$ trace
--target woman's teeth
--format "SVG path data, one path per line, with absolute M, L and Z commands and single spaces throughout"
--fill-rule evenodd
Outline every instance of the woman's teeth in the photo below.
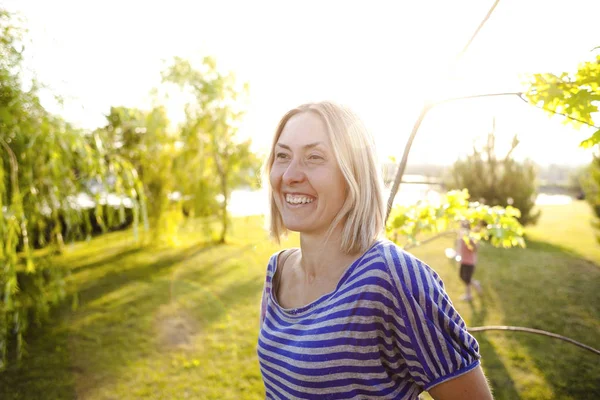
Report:
M 290 203 L 291 204 L 299 204 L 312 203 L 315 199 L 310 197 L 304 196 L 296 196 L 288 194 L 286 196 L 286 202 Z

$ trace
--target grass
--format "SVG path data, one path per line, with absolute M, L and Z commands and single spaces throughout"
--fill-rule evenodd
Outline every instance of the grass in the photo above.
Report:
M 190 225 L 180 234 L 177 246 L 145 247 L 134 244 L 130 231 L 112 233 L 75 246 L 57 260 L 71 268 L 71 282 L 79 288 L 78 308 L 72 311 L 69 304 L 54 313 L 52 320 L 41 329 L 32 330 L 27 338 L 29 355 L 20 369 L 12 368 L 0 375 L 0 398 L 7 399 L 263 399 L 264 391 L 255 352 L 257 338 L 259 301 L 268 257 L 280 247 L 270 243 L 260 228 L 261 219 L 253 217 L 236 219 L 229 244 L 216 246 L 208 243 L 196 227 Z M 600 348 L 600 258 L 588 220 L 589 212 L 581 202 L 569 206 L 545 206 L 538 226 L 528 230 L 529 244 L 527 249 L 501 250 L 483 246 L 476 275 L 485 287 L 485 294 L 470 304 L 457 300 L 462 291 L 456 266 L 445 259 L 443 249 L 453 244 L 443 239 L 415 249 L 413 253 L 439 271 L 458 310 L 470 326 L 507 324 L 543 329 L 571 337 L 594 347 Z M 496 399 L 600 399 L 600 364 L 596 355 L 557 340 L 514 332 L 475 333 L 481 347 L 484 369 L 493 387 Z M 293 237 L 282 246 L 296 245 L 297 238 Z
M 542 241 L 561 248 L 565 251 L 594 262 L 600 266 L 600 245 L 596 239 L 596 234 L 592 226 L 592 213 L 588 204 L 583 201 L 578 201 L 566 206 L 560 205 L 547 205 L 542 208 L 543 216 L 537 225 L 527 229 L 528 237 L 538 241 Z

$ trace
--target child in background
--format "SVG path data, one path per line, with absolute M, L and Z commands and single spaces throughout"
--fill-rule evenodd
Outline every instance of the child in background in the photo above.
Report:
M 457 254 L 460 258 L 460 277 L 466 285 L 465 293 L 461 298 L 461 300 L 472 301 L 471 288 L 472 285 L 478 293 L 481 294 L 481 286 L 479 281 L 472 279 L 474 273 L 477 260 L 477 244 L 472 239 L 468 239 L 469 244 L 466 243 L 463 237 L 469 234 L 470 229 L 470 225 L 468 221 L 462 221 L 457 240 L 457 244 L 456 248 Z

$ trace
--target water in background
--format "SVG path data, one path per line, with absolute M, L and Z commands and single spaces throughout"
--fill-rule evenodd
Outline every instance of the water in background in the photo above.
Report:
M 268 211 L 268 194 L 266 189 L 258 190 L 236 190 L 232 192 L 229 205 L 229 210 L 232 216 L 242 216 L 266 214 Z M 426 184 L 403 183 L 400 187 L 400 189 L 394 200 L 394 204 L 410 205 L 415 203 L 419 200 L 430 198 L 435 198 L 439 193 L 438 186 Z M 573 200 L 571 196 L 560 194 L 554 194 L 540 193 L 536 200 L 536 204 L 541 205 L 557 205 L 568 204 Z M 407 175 L 405 180 L 421 182 L 426 180 L 424 177 Z M 384 190 L 384 200 L 387 201 L 390 192 L 389 188 Z

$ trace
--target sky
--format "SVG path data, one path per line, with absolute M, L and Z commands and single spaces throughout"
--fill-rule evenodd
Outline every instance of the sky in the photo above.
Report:
M 600 40 L 597 18 L 600 13 L 600 0 L 575 0 L 568 2 L 533 0 L 501 0 L 494 13 L 464 56 L 455 63 L 456 57 L 494 1 L 485 0 L 359 1 L 314 0 L 298 1 L 139 1 L 135 0 L 69 1 L 0 0 L 0 5 L 20 13 L 29 32 L 26 53 L 26 70 L 51 88 L 43 96 L 44 104 L 77 126 L 90 129 L 103 125 L 110 106 L 149 107 L 151 89 L 160 85 L 160 73 L 176 55 L 196 61 L 207 55 L 214 56 L 221 70 L 234 72 L 239 80 L 250 84 L 250 99 L 239 135 L 253 139 L 255 151 L 266 152 L 279 119 L 289 109 L 307 101 L 332 100 L 348 105 L 356 111 L 374 135 L 381 159 L 401 156 L 412 127 L 425 99 L 438 100 L 470 94 L 520 91 L 527 73 L 574 71 L 578 63 L 593 58 Z M 591 159 L 591 153 L 577 147 L 590 131 L 563 125 L 560 117 L 552 117 L 512 96 L 491 99 L 458 101 L 436 107 L 426 116 L 410 153 L 409 164 L 448 164 L 469 151 L 473 143 L 488 134 L 495 120 L 499 154 L 505 150 L 515 133 L 522 140 L 515 155 L 520 158 L 528 157 L 541 164 L 583 164 Z M 168 104 L 170 117 L 175 121 L 182 119 L 182 100 L 172 99 Z M 58 106 L 51 98 L 53 93 L 64 97 L 64 106 Z

